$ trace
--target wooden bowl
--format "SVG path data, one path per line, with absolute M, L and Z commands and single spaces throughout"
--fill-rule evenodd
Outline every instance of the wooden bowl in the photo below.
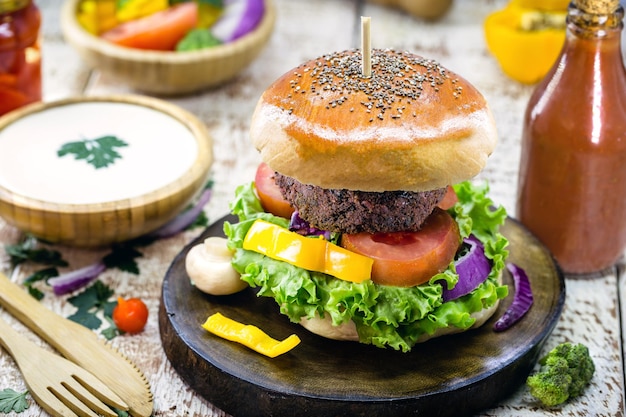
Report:
M 0 216 L 8 223 L 43 240 L 74 246 L 98 247 L 139 237 L 159 228 L 180 213 L 205 186 L 213 159 L 212 139 L 203 123 L 187 111 L 159 99 L 132 95 L 72 98 L 54 102 L 34 104 L 0 117 Z
M 266 0 L 266 10 L 263 18 L 255 30 L 232 42 L 203 50 L 184 52 L 150 51 L 119 46 L 99 38 L 83 29 L 76 19 L 76 11 L 80 0 L 66 0 L 61 11 L 61 26 L 66 41 L 73 46 L 88 65 L 116 78 L 133 88 L 142 92 L 166 95 L 179 95 L 221 85 L 231 80 L 257 57 L 269 40 L 274 28 L 276 13 L 273 0 Z

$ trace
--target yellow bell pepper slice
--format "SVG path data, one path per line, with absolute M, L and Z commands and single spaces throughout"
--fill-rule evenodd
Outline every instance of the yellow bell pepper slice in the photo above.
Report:
M 487 16 L 484 23 L 484 29 L 487 46 L 490 52 L 496 57 L 503 72 L 513 79 L 526 84 L 533 84 L 541 80 L 555 63 L 559 55 L 565 40 L 565 24 L 566 10 L 549 12 L 521 7 L 510 3 L 506 8 L 495 12 Z
M 97 35 L 116 26 L 119 23 L 115 15 L 116 11 L 116 0 L 82 0 L 78 7 L 76 16 L 78 21 L 84 29 L 93 34 Z
M 281 355 L 291 350 L 299 344 L 301 340 L 297 335 L 293 334 L 281 341 L 274 339 L 257 327 L 252 325 L 246 325 L 226 317 L 220 313 L 215 313 L 207 318 L 202 327 L 209 332 L 227 340 L 239 343 L 255 351 L 271 358 Z
M 128 0 L 120 2 L 116 12 L 116 16 L 120 23 L 141 18 L 159 11 L 166 10 L 169 6 L 169 0 Z
M 221 16 L 223 12 L 223 7 L 220 7 L 202 2 L 200 2 L 198 6 L 199 16 L 198 28 L 208 28 L 212 26 Z
M 269 222 L 260 219 L 255 221 L 244 238 L 243 248 L 260 253 L 274 259 L 279 260 L 310 271 L 322 272 L 343 280 L 359 283 L 371 278 L 371 273 L 373 262 L 371 258 L 349 251 L 322 238 L 316 238 L 306 237 Z

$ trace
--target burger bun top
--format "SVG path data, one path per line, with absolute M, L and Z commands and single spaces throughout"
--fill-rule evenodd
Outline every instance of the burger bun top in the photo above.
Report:
M 252 118 L 250 132 L 253 144 L 259 150 L 261 157 L 272 169 L 301 182 L 325 188 L 370 191 L 425 191 L 440 188 L 472 178 L 483 169 L 497 142 L 497 133 L 493 117 L 484 97 L 466 80 L 431 60 L 407 52 L 373 49 L 371 57 L 371 77 L 363 78 L 361 53 L 358 49 L 329 54 L 309 61 L 286 73 L 272 84 L 260 97 Z

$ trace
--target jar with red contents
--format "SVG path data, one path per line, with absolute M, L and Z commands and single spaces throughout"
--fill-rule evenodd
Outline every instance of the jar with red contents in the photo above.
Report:
M 41 74 L 41 55 L 39 39 L 39 31 L 41 23 L 40 11 L 32 0 L 0 0 L 0 115 L 30 103 L 40 101 L 42 97 Z

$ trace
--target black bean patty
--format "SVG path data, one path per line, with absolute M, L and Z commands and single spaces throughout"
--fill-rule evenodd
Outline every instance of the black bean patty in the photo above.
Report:
M 419 230 L 422 223 L 446 194 L 446 188 L 423 192 L 394 191 L 378 192 L 370 192 L 341 189 L 326 189 L 312 185 L 303 184 L 292 178 L 275 172 L 274 178 L 284 197 L 298 210 L 300 217 L 319 229 L 350 234 L 362 232 L 374 233 L 381 232 L 414 231 Z

